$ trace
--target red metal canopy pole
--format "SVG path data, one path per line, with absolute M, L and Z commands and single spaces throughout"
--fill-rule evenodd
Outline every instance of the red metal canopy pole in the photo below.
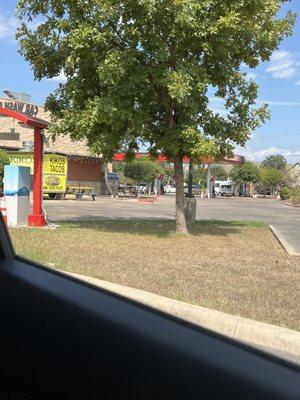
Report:
M 35 127 L 34 130 L 34 172 L 33 195 L 33 208 L 32 213 L 28 217 L 28 225 L 32 226 L 41 227 L 46 226 L 47 223 L 42 206 L 42 174 L 43 152 L 43 137 L 41 128 Z

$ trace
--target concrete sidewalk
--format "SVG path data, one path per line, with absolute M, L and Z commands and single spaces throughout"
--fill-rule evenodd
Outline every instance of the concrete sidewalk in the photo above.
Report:
M 150 307 L 187 321 L 199 326 L 210 330 L 268 352 L 296 363 L 300 365 L 300 332 L 277 326 L 268 324 L 213 310 L 175 300 L 137 289 L 116 284 L 90 277 L 63 271 L 59 271 L 65 274 L 93 285 L 107 290 Z

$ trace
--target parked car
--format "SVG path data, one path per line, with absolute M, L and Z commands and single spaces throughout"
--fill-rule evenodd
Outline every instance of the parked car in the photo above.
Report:
M 198 195 L 201 193 L 200 186 L 198 185 L 192 185 L 192 190 L 193 194 Z
M 166 194 L 171 193 L 176 193 L 176 187 L 171 185 L 165 185 L 164 188 L 164 190 Z
M 195 195 L 199 195 L 201 194 L 201 190 L 199 185 L 195 184 L 193 185 L 192 186 L 192 193 Z M 184 192 L 187 194 L 189 189 L 187 184 L 184 188 Z
M 146 184 L 146 183 L 142 183 L 138 185 L 136 185 L 132 187 L 135 192 L 137 191 L 141 194 L 145 194 L 147 193 L 149 189 L 149 185 Z

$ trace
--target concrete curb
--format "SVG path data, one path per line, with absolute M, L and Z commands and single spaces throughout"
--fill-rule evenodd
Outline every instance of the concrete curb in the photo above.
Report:
M 260 349 L 266 350 L 278 356 L 282 356 L 300 364 L 300 332 L 295 331 L 281 327 L 260 322 L 232 315 L 171 299 L 134 288 L 123 286 L 94 278 L 77 274 L 61 271 L 63 273 L 84 281 L 93 285 L 107 290 L 174 316 L 200 326 L 237 340 L 251 345 Z
M 285 250 L 289 255 L 294 256 L 300 256 L 300 253 L 296 252 L 293 247 L 289 244 L 283 235 L 277 228 L 272 225 L 269 225 L 270 228 L 274 235 Z
M 300 207 L 300 204 L 294 204 L 296 203 L 293 204 L 292 202 L 286 201 L 283 203 L 287 206 L 298 208 Z

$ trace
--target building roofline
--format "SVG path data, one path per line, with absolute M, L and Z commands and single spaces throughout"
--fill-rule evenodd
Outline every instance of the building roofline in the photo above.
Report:
M 300 162 L 297 162 L 292 165 L 290 166 L 289 167 L 287 170 L 288 171 L 293 168 L 297 165 L 299 165 L 300 167 Z
M 26 125 L 32 126 L 36 128 L 42 129 L 46 129 L 48 127 L 49 123 L 49 122 L 23 113 L 6 108 L 2 107 L 0 107 L 0 114 L 3 115 L 13 118 Z
M 3 100 L 10 102 L 15 102 L 27 104 L 39 107 L 44 109 L 45 107 L 46 106 L 42 105 L 35 103 L 19 100 L 15 99 L 11 99 L 7 97 L 3 96 L 5 97 L 0 96 L 0 101 Z

